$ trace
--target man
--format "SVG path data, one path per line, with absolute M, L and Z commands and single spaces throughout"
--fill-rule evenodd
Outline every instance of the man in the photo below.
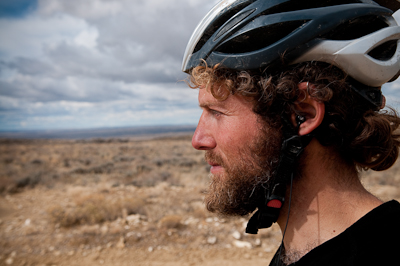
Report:
M 359 171 L 363 169 L 385 170 L 394 164 L 399 154 L 400 136 L 398 131 L 400 119 L 394 110 L 384 111 L 385 99 L 380 90 L 381 85 L 397 78 L 400 68 L 400 48 L 398 44 L 400 37 L 400 13 L 392 13 L 400 7 L 398 1 L 380 1 L 382 6 L 372 1 L 226 0 L 216 5 L 196 28 L 185 52 L 183 71 L 190 73 L 190 86 L 199 89 L 199 104 L 203 111 L 192 141 L 193 148 L 205 151 L 205 159 L 210 165 L 210 188 L 205 200 L 208 210 L 228 215 L 246 215 L 255 212 L 249 222 L 246 231 L 253 234 L 277 221 L 283 233 L 283 241 L 270 265 L 396 265 L 399 261 L 396 255 L 400 233 L 400 205 L 397 201 L 383 202 L 368 192 L 359 181 Z

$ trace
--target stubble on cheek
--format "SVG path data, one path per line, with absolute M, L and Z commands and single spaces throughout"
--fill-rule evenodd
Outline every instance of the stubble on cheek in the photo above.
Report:
M 222 166 L 224 171 L 209 175 L 210 181 L 209 189 L 205 197 L 205 201 L 207 209 L 212 212 L 217 212 L 224 215 L 235 215 L 244 216 L 254 211 L 257 207 L 260 200 L 265 200 L 265 193 L 277 164 L 279 156 L 280 140 L 279 136 L 264 135 L 259 138 L 239 152 L 238 156 L 229 160 L 229 165 L 223 161 L 221 157 L 211 151 L 206 151 L 205 157 L 208 162 L 212 162 Z

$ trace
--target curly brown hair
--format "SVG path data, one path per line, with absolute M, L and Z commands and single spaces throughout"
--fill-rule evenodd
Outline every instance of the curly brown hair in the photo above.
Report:
M 301 101 L 298 83 L 307 82 L 313 84 L 313 89 L 307 92 L 318 101 L 325 102 L 325 114 L 323 122 L 313 133 L 315 137 L 323 146 L 334 146 L 345 160 L 363 169 L 372 169 L 378 171 L 387 169 L 394 164 L 398 157 L 400 144 L 400 133 L 397 129 L 400 125 L 400 118 L 394 109 L 389 108 L 379 111 L 373 111 L 363 98 L 351 88 L 344 72 L 334 66 L 319 62 L 307 62 L 289 67 L 277 74 L 256 74 L 244 71 L 233 71 L 217 65 L 211 68 L 205 64 L 198 66 L 191 71 L 189 78 L 189 86 L 193 88 L 204 88 L 209 89 L 214 97 L 220 100 L 224 100 L 231 94 L 237 93 L 252 100 L 254 104 L 253 111 L 259 115 L 267 122 L 276 127 L 282 127 L 282 116 L 287 116 L 295 111 L 295 103 Z

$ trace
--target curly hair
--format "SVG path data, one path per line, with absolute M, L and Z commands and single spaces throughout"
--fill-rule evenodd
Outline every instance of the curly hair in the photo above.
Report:
M 202 64 L 191 71 L 189 78 L 189 86 L 193 88 L 205 88 L 210 90 L 215 99 L 224 100 L 231 94 L 237 93 L 252 100 L 254 104 L 253 111 L 262 117 L 266 122 L 279 128 L 282 124 L 282 116 L 287 116 L 296 111 L 294 105 L 302 100 L 298 84 L 302 82 L 310 82 L 313 89 L 308 91 L 311 97 L 325 104 L 325 115 L 321 124 L 313 133 L 316 139 L 324 146 L 334 146 L 345 160 L 362 169 L 372 169 L 378 171 L 385 170 L 394 164 L 398 157 L 400 144 L 400 133 L 398 129 L 400 125 L 400 119 L 395 110 L 390 108 L 386 110 L 374 111 L 366 104 L 365 100 L 351 89 L 345 73 L 334 66 L 319 62 L 308 62 L 288 67 L 276 74 L 257 74 L 244 71 L 234 71 L 224 68 L 219 65 L 212 67 Z

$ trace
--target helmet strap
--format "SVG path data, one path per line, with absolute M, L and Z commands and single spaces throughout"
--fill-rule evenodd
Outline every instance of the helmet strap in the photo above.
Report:
M 283 118 L 283 126 L 284 140 L 281 147 L 279 164 L 275 176 L 274 181 L 266 191 L 266 198 L 265 202 L 261 202 L 258 209 L 250 219 L 246 228 L 246 233 L 253 234 L 257 234 L 258 229 L 268 228 L 277 221 L 281 209 L 285 200 L 286 189 L 287 187 L 287 182 L 291 180 L 299 157 L 303 150 L 309 143 L 313 137 L 311 134 L 300 136 L 295 133 L 296 131 L 287 119 Z M 297 118 L 298 124 L 297 129 L 304 120 L 305 119 Z
M 373 110 L 379 110 L 382 105 L 383 99 L 382 93 L 380 87 L 371 87 L 363 84 L 351 78 L 349 80 L 349 84 L 352 90 L 356 92 L 359 95 L 365 100 L 367 105 Z

